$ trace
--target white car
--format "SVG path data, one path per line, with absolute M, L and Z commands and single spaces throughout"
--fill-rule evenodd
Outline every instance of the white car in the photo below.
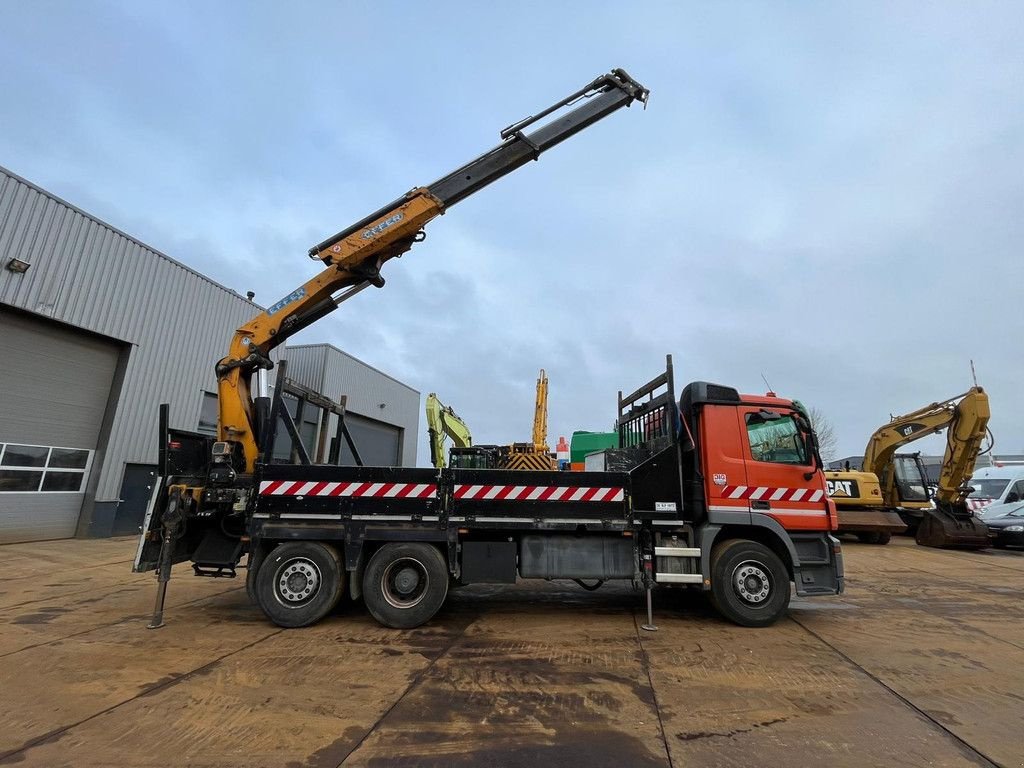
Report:
M 977 470 L 968 482 L 974 489 L 967 499 L 968 506 L 983 520 L 1002 516 L 1018 506 L 1024 499 L 1024 466 L 1004 466 L 1002 467 L 985 467 Z

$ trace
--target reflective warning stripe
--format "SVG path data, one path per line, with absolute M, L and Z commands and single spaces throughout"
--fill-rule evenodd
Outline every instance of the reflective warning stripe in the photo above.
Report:
M 969 498 L 965 501 L 970 509 L 975 510 L 983 508 L 993 503 L 994 499 L 976 498 Z
M 781 488 L 761 486 L 725 486 L 722 490 L 722 498 L 741 500 L 796 501 L 800 501 L 812 503 L 821 501 L 824 497 L 824 490 L 811 490 L 804 488 Z
M 483 485 L 456 484 L 454 491 L 454 498 L 465 501 L 478 500 L 521 501 L 595 502 L 615 502 L 622 501 L 624 497 L 624 489 L 615 487 L 543 486 Z
M 436 495 L 437 488 L 435 484 L 347 482 L 263 481 L 260 485 L 260 496 L 346 497 L 405 498 L 421 499 Z

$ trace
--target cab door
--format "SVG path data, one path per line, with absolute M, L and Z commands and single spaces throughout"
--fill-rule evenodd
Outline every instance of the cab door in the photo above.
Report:
M 748 461 L 742 417 L 734 406 L 706 405 L 700 411 L 701 449 L 701 464 L 709 520 L 715 523 L 747 525 L 751 523 L 749 503 L 735 489 L 746 489 L 748 485 L 747 468 Z
M 788 409 L 768 406 L 743 406 L 738 409 L 746 465 L 747 487 L 741 490 L 734 490 L 731 495 L 747 500 L 754 521 L 759 515 L 773 518 L 787 530 L 829 531 L 828 499 L 823 474 L 817 466 L 814 457 L 809 455 L 806 437 L 799 427 L 794 413 Z

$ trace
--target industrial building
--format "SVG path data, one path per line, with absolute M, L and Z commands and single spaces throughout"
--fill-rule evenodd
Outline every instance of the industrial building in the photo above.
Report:
M 224 355 L 233 330 L 262 310 L 260 306 L 12 173 L 0 167 L 0 393 L 0 543 L 73 537 L 99 537 L 137 532 L 156 475 L 158 404 L 169 403 L 172 428 L 210 433 L 216 430 L 215 361 Z M 356 460 L 346 441 L 338 442 L 340 408 L 327 408 L 345 395 L 345 422 L 364 462 L 415 466 L 420 393 L 331 346 L 317 345 L 279 349 L 279 357 L 294 356 L 288 377 L 306 389 L 303 439 L 312 454 L 318 442 L 334 448 L 317 454 L 320 460 L 347 464 Z

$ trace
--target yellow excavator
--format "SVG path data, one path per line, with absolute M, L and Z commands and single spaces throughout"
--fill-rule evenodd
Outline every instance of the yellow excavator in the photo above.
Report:
M 972 489 L 966 485 L 987 433 L 990 410 L 988 396 L 981 387 L 976 386 L 962 394 L 895 418 L 872 434 L 867 445 L 861 471 L 826 471 L 827 489 L 837 508 L 840 533 L 854 533 L 865 542 L 887 544 L 892 534 L 912 528 L 918 544 L 937 547 L 982 548 L 990 544 L 987 526 L 968 509 L 965 499 Z M 904 445 L 945 429 L 948 438 L 937 491 L 930 499 L 926 473 L 917 455 L 900 455 L 895 452 Z
M 435 393 L 429 393 L 426 400 L 426 416 L 430 446 L 431 462 L 436 469 L 443 469 L 446 465 L 446 460 L 444 448 L 446 437 L 450 438 L 455 448 L 466 448 L 472 446 L 472 437 L 469 429 L 465 422 L 457 415 L 451 407 L 443 404 Z
M 557 464 L 551 453 L 547 440 L 547 405 L 548 381 L 545 371 L 541 369 L 537 380 L 535 404 L 535 413 L 531 443 L 512 443 L 500 456 L 500 468 L 505 469 L 547 471 L 557 470 Z

